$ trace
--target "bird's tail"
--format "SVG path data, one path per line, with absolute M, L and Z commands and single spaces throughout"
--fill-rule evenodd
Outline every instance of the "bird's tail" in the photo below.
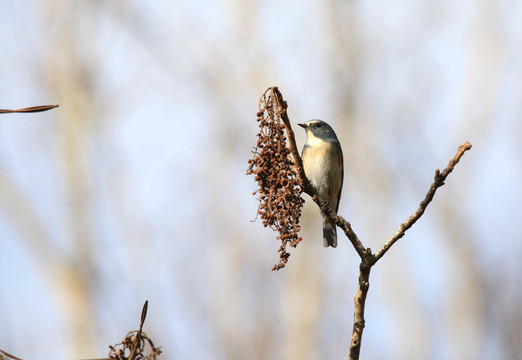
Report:
M 326 247 L 330 246 L 336 248 L 337 246 L 337 241 L 336 226 L 334 222 L 327 219 L 327 217 L 323 216 L 323 246 Z

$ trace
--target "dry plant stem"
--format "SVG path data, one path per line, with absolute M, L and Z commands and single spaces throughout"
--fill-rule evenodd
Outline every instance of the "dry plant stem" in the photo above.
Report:
M 145 319 L 146 319 L 147 312 L 148 306 L 148 300 L 146 300 L 144 304 L 142 309 L 140 325 L 139 330 L 136 336 L 137 340 L 137 344 L 132 350 L 130 355 L 129 356 L 129 360 L 133 360 L 137 358 L 138 354 L 138 350 L 140 346 L 142 339 L 142 331 Z
M 23 113 L 40 112 L 49 110 L 60 106 L 58 105 L 45 105 L 41 106 L 37 106 L 14 110 L 4 109 L 0 109 L 0 113 Z

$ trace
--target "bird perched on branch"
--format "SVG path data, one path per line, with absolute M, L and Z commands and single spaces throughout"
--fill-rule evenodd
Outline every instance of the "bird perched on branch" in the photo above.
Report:
M 333 129 L 326 122 L 314 119 L 309 121 L 304 124 L 297 124 L 306 130 L 307 136 L 307 142 L 303 148 L 302 159 L 304 170 L 307 177 L 318 192 L 319 197 L 323 200 L 328 202 L 330 208 L 337 213 L 340 199 L 343 182 L 343 156 L 341 147 L 337 137 Z M 337 248 L 337 236 L 335 223 L 331 221 L 323 214 L 323 243 L 324 247 L 332 246 Z

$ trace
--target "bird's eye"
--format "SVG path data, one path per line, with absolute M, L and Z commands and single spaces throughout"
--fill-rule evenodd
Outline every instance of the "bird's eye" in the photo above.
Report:
M 321 126 L 321 123 L 317 123 L 316 126 L 318 128 L 322 127 Z

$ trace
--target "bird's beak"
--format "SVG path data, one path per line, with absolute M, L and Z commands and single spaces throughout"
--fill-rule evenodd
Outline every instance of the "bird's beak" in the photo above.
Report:
M 298 126 L 299 126 L 305 129 L 308 127 L 304 124 L 299 123 Z

